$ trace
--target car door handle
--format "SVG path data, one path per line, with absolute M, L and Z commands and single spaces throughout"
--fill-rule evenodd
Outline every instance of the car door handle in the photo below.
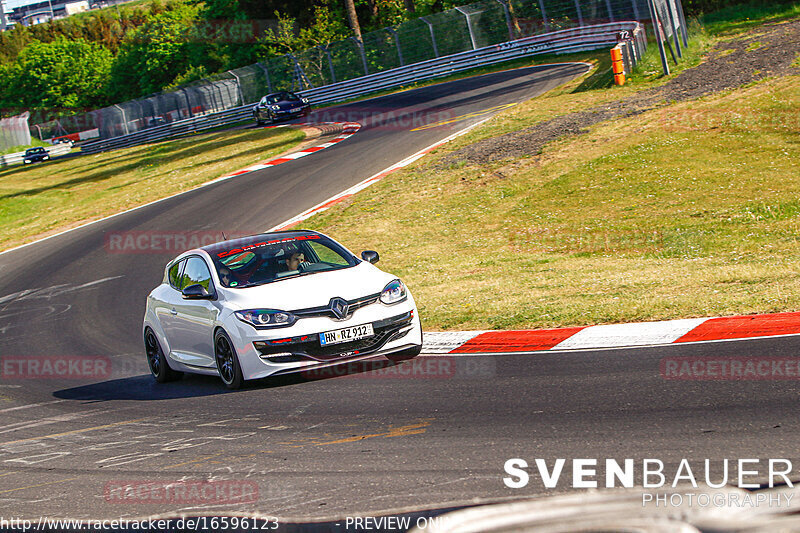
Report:
M 170 312 L 170 314 L 175 315 L 179 314 L 178 313 L 175 309 L 171 309 Z

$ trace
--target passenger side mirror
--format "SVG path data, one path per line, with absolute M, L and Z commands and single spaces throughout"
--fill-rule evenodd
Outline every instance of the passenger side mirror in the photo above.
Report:
M 366 250 L 361 253 L 361 258 L 365 261 L 375 265 L 379 260 L 379 255 L 377 251 Z
M 184 299 L 196 300 L 203 299 L 212 299 L 213 295 L 208 292 L 205 287 L 199 284 L 193 284 L 186 287 L 182 290 L 182 295 Z

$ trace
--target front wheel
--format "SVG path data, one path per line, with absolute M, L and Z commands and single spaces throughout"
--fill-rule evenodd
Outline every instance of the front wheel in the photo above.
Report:
M 214 342 L 215 348 L 215 359 L 219 375 L 226 387 L 233 390 L 241 388 L 244 382 L 240 365 L 232 342 L 226 333 L 222 330 L 218 330 L 215 336 Z
M 145 346 L 148 364 L 151 373 L 157 382 L 162 383 L 176 380 L 182 377 L 182 372 L 176 371 L 170 368 L 159 342 L 153 330 L 148 327 L 145 333 Z

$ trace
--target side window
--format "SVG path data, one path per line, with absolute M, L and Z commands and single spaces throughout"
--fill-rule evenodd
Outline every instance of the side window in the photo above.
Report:
M 339 266 L 348 266 L 349 264 L 347 260 L 332 249 L 319 243 L 311 241 L 309 244 L 321 262 Z
M 180 283 L 180 274 L 182 269 L 186 262 L 186 260 L 182 260 L 177 262 L 170 268 L 168 272 L 168 276 L 169 284 L 174 288 L 178 290 L 182 289 L 181 288 Z
M 194 284 L 201 284 L 206 290 L 211 291 L 211 274 L 205 262 L 201 257 L 193 256 L 188 258 L 182 277 L 181 289 Z

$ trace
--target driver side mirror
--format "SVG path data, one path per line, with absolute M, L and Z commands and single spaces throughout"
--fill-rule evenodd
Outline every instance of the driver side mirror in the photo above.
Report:
M 184 299 L 192 300 L 209 299 L 213 299 L 213 294 L 209 293 L 206 288 L 199 284 L 193 284 L 186 287 L 182 290 L 182 295 Z
M 379 255 L 377 251 L 366 250 L 361 253 L 361 258 L 365 261 L 375 265 L 379 260 Z

